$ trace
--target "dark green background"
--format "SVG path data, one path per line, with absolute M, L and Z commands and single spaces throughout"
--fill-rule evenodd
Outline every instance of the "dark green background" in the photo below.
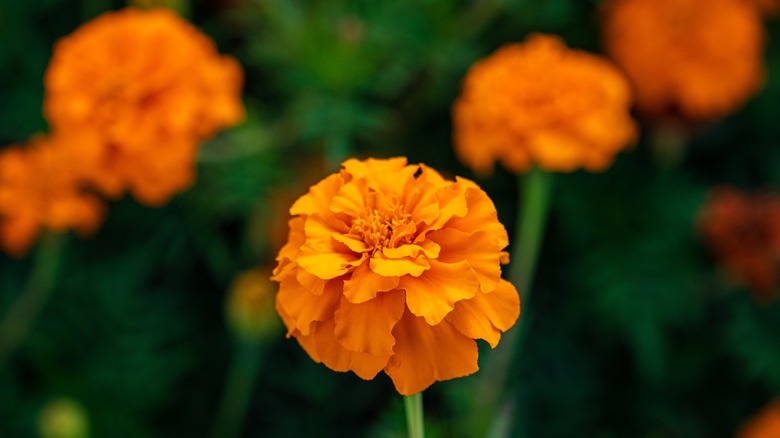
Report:
M 403 155 L 452 175 L 475 176 L 457 161 L 452 151 L 450 109 L 468 66 L 503 43 L 520 41 L 532 31 L 558 33 L 573 47 L 599 52 L 596 0 L 465 1 L 427 0 L 327 1 L 259 0 L 202 0 L 189 3 L 188 18 L 215 39 L 221 51 L 237 57 L 245 68 L 246 122 L 203 145 L 196 186 L 160 209 L 147 208 L 128 198 L 110 203 L 107 221 L 93 239 L 68 238 L 55 290 L 24 342 L 0 368 L 0 437 L 36 436 L 37 416 L 47 400 L 62 395 L 82 403 L 96 437 L 203 437 L 211 427 L 233 349 L 223 310 L 231 278 L 246 268 L 272 263 L 275 249 L 266 227 L 287 213 L 268 200 L 281 191 L 302 194 L 309 183 L 323 176 L 319 160 L 329 172 L 344 155 L 384 157 Z M 529 316 L 527 340 L 511 367 L 505 394 L 514 402 L 514 435 L 532 437 L 727 437 L 780 390 L 780 303 L 760 304 L 723 273 L 696 233 L 695 220 L 710 188 L 725 184 L 747 189 L 774 189 L 780 181 L 780 50 L 777 46 L 778 22 L 767 21 L 767 83 L 762 92 L 729 118 L 699 126 L 677 166 L 660 165 L 649 145 L 653 124 L 643 123 L 640 141 L 603 174 L 577 172 L 558 176 L 532 298 L 522 305 Z M 278 437 L 404 436 L 403 403 L 384 374 L 367 383 L 352 374 L 336 373 L 310 360 L 297 343 L 280 334 L 263 344 L 264 360 L 252 396 L 243 435 Z M 42 80 L 54 42 L 100 12 L 123 7 L 123 2 L 102 0 L 0 0 L 0 144 L 21 143 L 47 126 L 41 115 Z M 480 394 L 468 392 L 473 377 L 434 384 L 424 395 L 429 437 L 469 437 L 476 433 L 471 407 Z M 499 168 L 492 178 L 475 180 L 492 196 L 511 236 L 517 202 L 516 178 Z M 8 308 L 24 285 L 34 257 L 17 260 L 0 254 L 0 311 Z M 492 351 L 481 344 L 480 364 L 489 363 Z

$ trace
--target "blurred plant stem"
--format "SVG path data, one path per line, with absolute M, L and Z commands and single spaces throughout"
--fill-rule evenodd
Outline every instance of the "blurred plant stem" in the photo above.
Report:
M 238 338 L 234 344 L 234 354 L 226 377 L 223 395 L 219 405 L 212 435 L 215 438 L 230 438 L 239 436 L 241 432 L 257 374 L 264 354 L 264 343 L 254 339 L 246 339 Z
M 481 436 L 488 427 L 487 437 L 494 438 L 509 436 L 512 420 L 517 417 L 512 413 L 514 404 L 511 399 L 503 402 L 503 390 L 506 386 L 509 369 L 514 357 L 521 350 L 530 325 L 532 314 L 528 305 L 533 277 L 545 228 L 554 181 L 554 174 L 534 168 L 526 175 L 518 178 L 518 205 L 517 218 L 514 229 L 514 237 L 511 247 L 511 260 L 508 270 L 509 281 L 516 287 L 520 295 L 522 312 L 517 325 L 505 334 L 500 345 L 491 357 L 475 390 L 479 393 L 478 404 L 474 413 L 477 428 Z
M 651 131 L 649 136 L 653 155 L 656 163 L 666 168 L 673 168 L 678 167 L 685 157 L 686 151 L 686 146 L 689 140 L 690 134 L 687 128 L 678 122 L 670 121 L 659 121 Z
M 50 295 L 55 283 L 61 254 L 65 241 L 65 235 L 49 232 L 44 232 L 37 249 L 33 267 L 26 286 L 7 312 L 0 323 L 0 364 L 4 363 L 8 357 L 24 339 Z
M 424 419 L 422 399 L 422 392 L 409 396 L 404 396 L 404 403 L 407 423 L 408 437 L 411 438 L 424 438 Z

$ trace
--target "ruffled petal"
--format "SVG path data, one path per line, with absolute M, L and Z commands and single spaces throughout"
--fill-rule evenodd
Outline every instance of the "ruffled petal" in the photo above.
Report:
M 440 229 L 452 219 L 458 217 L 463 217 L 468 213 L 467 202 L 463 195 L 459 191 L 455 184 L 451 184 L 439 189 L 436 194 L 439 210 L 437 215 L 432 222 L 429 223 L 427 227 L 422 227 L 422 231 L 430 231 Z
M 500 258 L 500 243 L 496 237 L 485 231 L 477 231 L 470 233 L 463 232 L 456 229 L 446 229 L 435 231 L 429 234 L 430 240 L 437 242 L 442 249 L 437 260 L 446 263 L 455 263 L 466 260 L 476 274 L 483 292 L 488 292 L 494 290 L 498 284 L 501 277 Z
M 321 295 L 323 292 L 328 281 L 329 280 L 324 280 L 316 276 L 309 273 L 303 269 L 295 269 L 295 275 L 296 279 L 300 285 L 310 293 L 317 295 Z
M 315 344 L 317 353 L 324 364 L 333 370 L 343 372 L 348 371 L 352 371 L 363 379 L 368 380 L 372 379 L 387 365 L 390 355 L 378 356 L 368 353 L 350 351 L 344 348 L 336 338 L 335 333 L 335 321 L 331 319 L 317 324 L 314 333 Z
M 332 199 L 338 192 L 341 186 L 345 184 L 341 174 L 332 174 L 311 187 L 307 193 L 299 198 L 291 207 L 289 211 L 291 215 L 308 215 L 316 213 L 327 213 Z
M 389 259 L 377 253 L 370 261 L 370 269 L 381 276 L 394 277 L 398 277 L 408 275 L 415 277 L 422 275 L 430 266 L 429 262 L 424 257 L 406 257 L 398 259 Z
M 353 271 L 350 279 L 344 282 L 344 297 L 352 303 L 358 304 L 375 298 L 379 292 L 385 292 L 396 288 L 400 279 L 396 276 L 383 276 L 373 272 L 370 268 L 370 262 L 365 261 Z
M 453 310 L 455 303 L 461 300 L 473 298 L 479 290 L 479 283 L 476 275 L 466 261 L 455 263 L 443 263 L 436 260 L 429 260 L 431 268 L 419 277 L 405 276 L 401 278 L 398 288 L 406 290 L 407 306 L 414 315 L 424 317 L 428 324 L 433 325 L 439 324 L 449 312 Z
M 395 326 L 393 332 L 396 342 L 393 355 L 385 368 L 385 372 L 390 376 L 398 392 L 403 395 L 412 395 L 422 391 L 436 381 L 441 381 L 473 374 L 479 369 L 477 364 L 478 352 L 476 341 L 462 334 L 446 321 L 431 327 L 424 319 L 413 315 L 407 311 Z
M 366 208 L 366 194 L 368 193 L 367 182 L 363 179 L 356 179 L 340 187 L 338 192 L 333 198 L 329 208 L 331 212 L 339 214 L 340 213 L 354 217 L 363 212 Z
M 454 228 L 468 233 L 477 230 L 487 231 L 498 238 L 501 248 L 506 247 L 509 243 L 507 232 L 505 228 L 498 220 L 497 212 L 495 206 L 487 194 L 483 191 L 470 180 L 463 178 L 457 178 L 458 182 L 462 182 L 465 189 L 465 197 L 468 208 L 468 212 L 465 216 L 452 218 L 447 224 L 447 228 Z
M 295 321 L 295 329 L 308 336 L 312 322 L 325 320 L 333 318 L 334 312 L 342 294 L 343 284 L 342 279 L 335 279 L 328 282 L 321 295 L 315 295 L 309 292 L 294 279 L 291 275 L 281 281 L 279 291 L 276 298 L 277 302 L 277 307 L 281 307 L 290 318 Z M 290 328 L 288 325 L 288 336 Z
M 318 241 L 311 241 L 302 246 L 298 254 L 297 261 L 299 266 L 314 275 L 322 279 L 327 280 L 346 274 L 351 268 L 359 265 L 367 256 L 365 253 L 356 253 L 351 251 L 344 245 L 330 238 L 330 241 L 326 240 Z
M 350 351 L 368 353 L 378 356 L 389 356 L 393 354 L 393 348 L 395 341 L 392 335 L 392 329 L 404 313 L 405 305 L 404 291 L 396 290 L 378 294 L 374 299 L 358 304 L 351 303 L 343 296 L 335 315 L 335 335 L 343 347 Z
M 454 310 L 444 318 L 463 334 L 471 338 L 485 339 L 494 349 L 498 343 L 502 334 L 514 325 L 520 315 L 520 300 L 519 295 L 515 287 L 507 281 L 501 280 L 497 288 L 489 293 L 478 292 L 472 299 L 456 302 Z

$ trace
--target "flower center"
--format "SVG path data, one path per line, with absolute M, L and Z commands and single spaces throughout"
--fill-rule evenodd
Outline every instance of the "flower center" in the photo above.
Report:
M 401 205 L 393 204 L 383 208 L 368 208 L 353 221 L 349 234 L 361 240 L 369 246 L 372 255 L 386 247 L 393 248 L 412 242 L 416 228 L 410 214 L 406 213 Z

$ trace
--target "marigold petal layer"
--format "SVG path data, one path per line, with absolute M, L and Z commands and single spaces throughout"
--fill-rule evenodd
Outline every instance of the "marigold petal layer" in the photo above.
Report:
M 335 335 L 335 321 L 332 319 L 318 324 L 315 328 L 313 335 L 317 353 L 324 364 L 335 371 L 352 371 L 361 378 L 366 380 L 373 379 L 386 365 L 391 356 L 378 356 L 368 353 L 351 351 L 343 347 Z
M 407 311 L 396 325 L 393 331 L 396 342 L 393 355 L 384 370 L 391 378 L 398 392 L 403 395 L 411 395 L 422 391 L 436 381 L 452 379 L 472 374 L 480 369 L 477 364 L 478 349 L 474 340 L 462 334 L 446 321 L 434 326 L 429 325 L 424 319 L 413 315 Z
M 479 282 L 477 276 L 465 260 L 455 263 L 444 263 L 433 260 L 429 271 L 423 276 L 418 277 L 406 276 L 401 279 L 398 288 L 406 290 L 407 305 L 413 315 L 424 317 L 427 323 L 431 325 L 439 324 L 446 315 L 453 310 L 455 303 L 461 300 L 472 298 L 479 289 Z
M 505 280 L 501 280 L 496 289 L 488 293 L 478 292 L 474 298 L 457 302 L 454 309 L 446 318 L 458 331 L 471 338 L 478 338 L 487 341 L 494 349 L 497 345 L 502 333 L 512 327 L 519 316 L 520 310 L 519 296 L 515 287 Z
M 391 333 L 393 328 L 404 313 L 405 305 L 405 296 L 401 290 L 379 293 L 376 298 L 359 304 L 353 304 L 343 297 L 338 309 L 335 313 L 335 336 L 347 350 L 372 354 L 378 356 L 389 356 L 393 354 L 393 347 L 395 340 Z
M 276 306 L 291 336 L 295 337 L 311 358 L 337 371 L 351 370 L 366 380 L 384 369 L 404 395 L 421 390 L 437 380 L 453 378 L 476 371 L 476 337 L 481 337 L 494 345 L 519 314 L 519 298 L 515 289 L 500 281 L 500 264 L 507 261 L 508 236 L 489 198 L 474 182 L 460 178 L 452 182 L 424 165 L 407 165 L 405 157 L 386 160 L 347 160 L 339 173 L 318 182 L 292 206 L 288 243 L 281 248 L 273 278 L 280 283 Z

